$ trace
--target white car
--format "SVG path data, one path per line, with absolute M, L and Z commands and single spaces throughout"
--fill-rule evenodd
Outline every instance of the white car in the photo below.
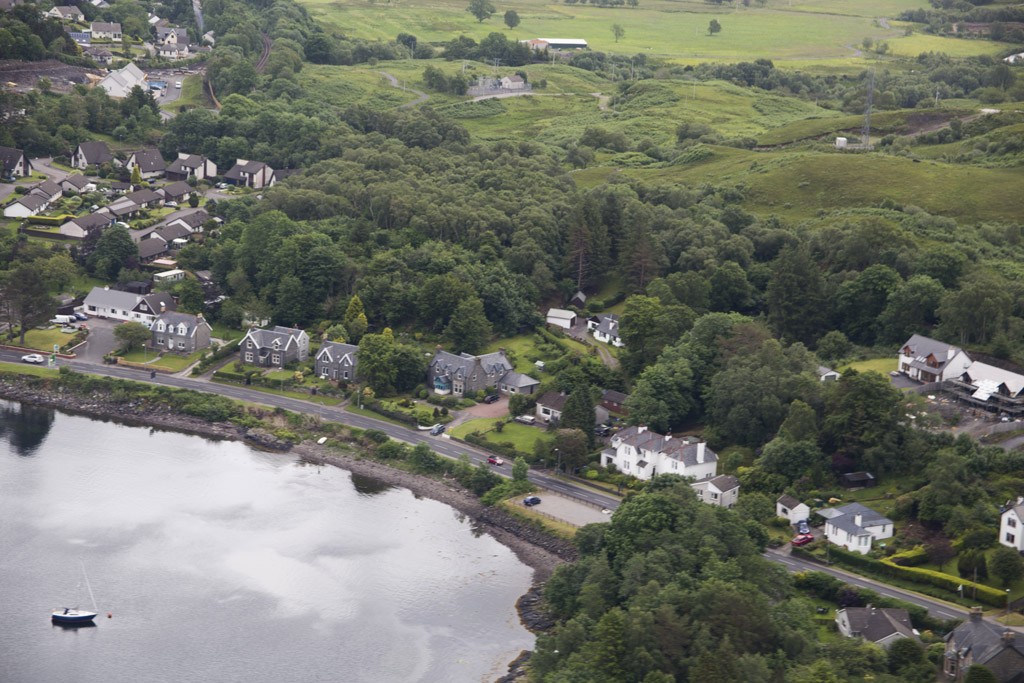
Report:
M 180 81 L 176 81 L 175 84 L 175 88 L 177 89 L 181 89 L 182 87 L 182 82 Z
M 165 206 L 168 207 L 174 208 L 179 206 L 178 202 L 171 200 L 173 201 L 169 201 L 165 202 Z
M 21 357 L 22 362 L 37 364 L 41 364 L 45 362 L 45 358 L 39 354 L 29 354 Z

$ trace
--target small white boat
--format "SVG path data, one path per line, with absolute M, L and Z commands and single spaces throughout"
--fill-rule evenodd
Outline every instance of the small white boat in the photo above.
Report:
M 65 623 L 69 624 L 91 622 L 97 616 L 97 612 L 91 612 L 74 608 L 66 608 L 59 610 L 52 611 L 52 621 L 56 623 Z

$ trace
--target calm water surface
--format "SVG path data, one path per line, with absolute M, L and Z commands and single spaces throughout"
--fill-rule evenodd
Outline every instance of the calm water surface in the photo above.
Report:
M 303 465 L 290 456 L 263 454 L 240 444 L 113 424 L 0 401 L 0 683 L 23 683 L 292 681 L 379 682 L 493 680 L 520 650 L 533 647 L 533 637 L 518 622 L 513 603 L 528 587 L 532 572 L 505 548 L 447 506 L 334 469 Z M 66 606 L 92 607 L 81 566 L 83 562 L 101 614 L 93 628 L 64 629 L 50 624 L 49 611 Z

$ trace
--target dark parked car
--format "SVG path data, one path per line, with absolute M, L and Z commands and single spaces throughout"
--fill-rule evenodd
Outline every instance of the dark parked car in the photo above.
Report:
M 807 520 L 802 520 L 797 523 L 797 530 L 799 534 L 810 534 L 810 528 L 808 524 Z
M 89 319 L 87 314 L 83 312 L 76 311 L 74 314 L 77 320 L 81 321 L 85 321 Z
M 500 400 L 500 396 L 496 394 L 487 395 L 482 401 L 486 404 L 492 404 L 497 402 Z
M 792 539 L 791 544 L 793 546 L 797 546 L 797 547 L 809 544 L 815 540 L 814 536 L 810 534 L 801 534 Z
M 536 496 L 529 496 L 523 499 L 523 504 L 526 506 L 533 506 L 537 505 L 541 503 L 541 499 Z
M 430 434 L 436 436 L 441 434 L 445 431 L 446 427 L 444 424 L 436 424 L 430 429 Z
M 596 435 L 602 437 L 606 437 L 610 435 L 612 431 L 610 427 L 606 425 L 599 425 L 595 427 L 594 431 Z

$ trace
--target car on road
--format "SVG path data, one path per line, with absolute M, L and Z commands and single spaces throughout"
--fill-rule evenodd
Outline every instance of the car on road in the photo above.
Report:
M 45 362 L 45 358 L 39 354 L 29 354 L 21 357 L 22 362 L 37 364 L 41 364 Z
M 487 462 L 492 465 L 500 466 L 504 464 L 504 462 L 502 458 L 495 456 L 490 456 L 487 458 Z
M 430 429 L 430 434 L 436 436 L 441 434 L 445 431 L 446 427 L 444 424 L 436 424 Z
M 523 505 L 530 507 L 537 505 L 541 503 L 541 499 L 536 496 L 528 496 L 523 499 Z
M 791 540 L 791 545 L 799 547 L 800 546 L 806 545 L 814 541 L 815 537 L 811 534 L 800 534 Z
M 797 530 L 799 534 L 804 535 L 810 533 L 810 528 L 807 520 L 801 520 L 797 522 Z
M 182 87 L 182 81 L 176 81 L 175 84 L 175 88 L 177 89 L 181 89 Z
M 486 404 L 492 404 L 497 402 L 500 400 L 500 396 L 496 394 L 486 395 L 483 401 Z

